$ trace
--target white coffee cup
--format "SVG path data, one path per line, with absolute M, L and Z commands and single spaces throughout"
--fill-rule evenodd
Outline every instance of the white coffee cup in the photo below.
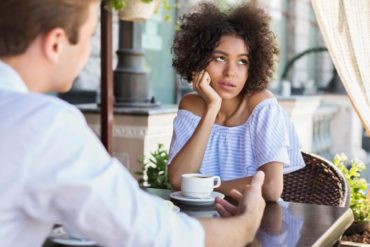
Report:
M 193 198 L 205 198 L 210 196 L 214 188 L 218 188 L 221 184 L 221 180 L 219 176 L 212 176 L 196 173 L 190 173 L 188 174 L 183 174 L 181 178 L 181 192 L 183 196 Z

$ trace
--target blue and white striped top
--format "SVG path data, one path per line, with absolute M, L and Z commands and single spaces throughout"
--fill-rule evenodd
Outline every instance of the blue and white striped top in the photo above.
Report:
M 214 124 L 212 128 L 207 146 L 199 172 L 203 174 L 220 176 L 222 180 L 230 180 L 254 175 L 259 167 L 273 161 L 284 163 L 284 173 L 288 173 L 304 167 L 304 162 L 301 154 L 299 141 L 294 127 L 288 115 L 278 103 L 276 98 L 270 98 L 260 102 L 253 110 L 246 122 L 238 126 L 230 127 Z M 174 122 L 174 133 L 172 139 L 169 156 L 169 166 L 174 157 L 189 139 L 202 118 L 186 110 L 179 110 Z

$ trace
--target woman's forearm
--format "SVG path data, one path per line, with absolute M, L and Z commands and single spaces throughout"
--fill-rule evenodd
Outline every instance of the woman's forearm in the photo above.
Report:
M 213 125 L 214 125 L 217 114 L 218 111 L 210 109 L 204 115 L 200 121 L 193 134 L 181 150 L 177 154 L 172 161 L 168 168 L 169 178 L 170 182 L 174 189 L 180 189 L 181 175 L 185 173 L 194 173 L 198 172 L 205 152 L 211 131 Z
M 280 197 L 282 193 L 283 187 L 283 164 L 276 162 L 272 162 L 261 166 L 260 170 L 264 171 L 265 175 L 265 179 L 262 188 L 262 192 L 263 198 L 267 201 L 277 201 Z M 216 189 L 218 191 L 226 195 L 228 195 L 232 189 L 236 189 L 243 193 L 245 185 L 250 184 L 252 177 L 245 177 L 243 178 L 235 179 L 226 181 L 222 181 L 221 186 Z
M 215 189 L 216 190 L 226 195 L 230 195 L 229 194 L 232 189 L 235 189 L 241 192 L 243 192 L 246 185 L 249 184 L 250 184 L 252 177 L 245 177 L 243 178 L 235 179 L 221 182 L 221 186 Z
M 232 189 L 236 189 L 240 191 L 242 193 L 246 185 L 250 184 L 251 178 L 253 177 L 244 177 L 246 178 L 236 179 L 234 180 L 222 181 L 221 186 L 216 189 L 218 191 L 226 195 L 228 195 Z M 263 185 L 262 188 L 262 192 L 263 198 L 267 201 L 276 201 L 280 198 L 282 190 L 282 186 L 278 183 L 274 183 L 274 181 L 270 181 L 270 182 L 266 181 Z

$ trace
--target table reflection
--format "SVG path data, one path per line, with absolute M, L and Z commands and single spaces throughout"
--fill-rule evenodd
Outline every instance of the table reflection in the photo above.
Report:
M 255 241 L 249 246 L 265 246 L 263 247 L 272 246 L 276 247 L 281 246 L 296 246 L 300 237 L 300 232 L 302 228 L 303 222 L 302 218 L 291 213 L 288 208 L 290 203 L 284 202 L 280 202 L 278 203 L 268 203 L 262 220 L 260 228 L 258 232 Z
M 332 246 L 336 243 L 338 239 L 353 221 L 353 216 L 352 211 L 348 208 L 344 208 L 329 206 L 323 206 L 310 204 L 286 202 L 281 201 L 277 203 L 267 203 L 263 218 L 259 229 L 253 242 L 249 246 L 277 247 L 282 246 L 292 247 L 297 246 L 302 247 L 315 246 L 323 247 Z M 193 217 L 220 217 L 213 205 L 204 206 L 186 205 L 175 200 L 171 200 L 181 209 L 181 213 L 185 213 Z M 170 190 L 154 189 L 144 189 L 148 192 L 167 200 L 169 199 Z M 50 247 L 59 246 L 48 241 L 44 246 Z
M 289 209 L 290 202 L 281 201 L 277 203 L 267 203 L 263 218 L 262 219 L 261 225 L 253 242 L 249 246 L 277 247 L 281 246 L 285 246 L 289 247 L 296 246 L 301 236 L 301 231 L 304 220 L 298 215 L 294 215 Z M 213 204 L 212 206 L 200 207 L 182 204 L 178 202 L 174 202 L 181 207 L 181 212 L 193 217 L 219 217 L 219 214 L 215 210 Z
M 292 247 L 297 246 L 301 247 L 310 246 L 333 246 L 343 233 L 353 221 L 353 215 L 350 209 L 337 207 L 298 203 L 284 202 L 282 201 L 278 203 L 267 203 L 263 218 L 259 229 L 253 242 L 249 246 L 277 247 L 282 246 Z M 197 206 L 185 205 L 175 201 L 173 202 L 180 207 L 181 212 L 193 217 L 219 217 L 213 206 Z
M 292 247 L 297 246 L 301 247 L 316 246 L 333 246 L 353 221 L 353 212 L 348 208 L 288 202 L 281 201 L 278 203 L 267 203 L 262 222 L 258 232 L 254 241 L 250 246 L 262 246 L 266 247 L 285 246 Z M 186 205 L 176 200 L 172 200 L 176 205 L 180 207 L 181 212 L 193 217 L 219 217 L 218 213 L 214 210 L 214 205 L 204 206 Z M 161 197 L 165 199 L 169 199 L 169 194 L 172 192 L 168 190 L 148 189 L 144 189 L 150 193 Z M 226 199 L 233 202 L 231 198 Z

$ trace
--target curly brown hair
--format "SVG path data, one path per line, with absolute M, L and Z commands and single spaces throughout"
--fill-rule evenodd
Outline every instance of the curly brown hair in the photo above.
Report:
M 279 51 L 277 47 L 274 33 L 270 29 L 269 25 L 270 17 L 266 12 L 252 3 L 244 3 L 234 7 L 226 11 L 221 11 L 214 3 L 208 2 L 200 3 L 195 11 L 180 17 L 180 29 L 175 35 L 172 49 L 173 55 L 173 65 L 179 75 L 191 82 L 193 73 L 198 72 L 206 68 L 211 59 L 213 50 L 217 47 L 222 36 L 229 35 L 236 36 L 243 39 L 249 50 L 249 75 L 244 88 L 244 92 L 254 92 L 266 89 L 268 83 L 272 76 L 274 69 L 274 64 Z

